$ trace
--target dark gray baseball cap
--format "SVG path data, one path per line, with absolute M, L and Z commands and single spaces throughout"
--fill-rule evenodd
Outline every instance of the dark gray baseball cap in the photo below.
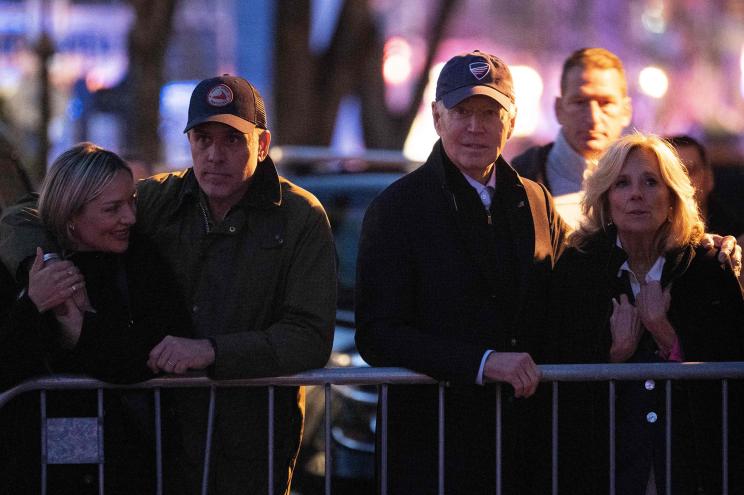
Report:
M 445 65 L 439 75 L 436 88 L 436 101 L 441 100 L 446 108 L 451 108 L 468 97 L 479 94 L 489 96 L 512 114 L 515 109 L 515 98 L 511 73 L 507 65 L 496 56 L 476 50 L 472 52 L 458 55 L 450 59 Z
M 218 122 L 226 124 L 244 133 L 250 132 L 255 126 L 263 129 L 267 129 L 267 118 L 263 99 L 257 89 L 250 83 L 242 78 L 225 74 L 225 75 L 204 80 L 199 83 L 192 93 L 189 106 L 188 117 L 188 122 L 183 132 L 187 132 L 195 126 L 205 122 Z

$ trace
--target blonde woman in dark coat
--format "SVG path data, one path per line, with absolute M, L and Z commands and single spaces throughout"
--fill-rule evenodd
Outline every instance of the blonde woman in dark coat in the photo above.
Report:
M 676 153 L 666 142 L 656 136 L 637 133 L 618 140 L 601 159 L 595 173 L 587 180 L 581 228 L 569 238 L 569 247 L 557 265 L 552 283 L 550 327 L 554 333 L 553 361 L 569 363 L 704 361 L 744 361 L 744 304 L 738 283 L 730 266 L 721 267 L 716 258 L 698 245 L 704 230 L 688 176 Z M 719 382 L 678 382 L 673 383 L 671 420 L 672 494 L 721 494 L 721 387 Z M 624 495 L 666 493 L 665 429 L 667 416 L 663 383 L 648 379 L 642 382 L 619 382 L 617 387 L 616 492 Z M 560 412 L 560 481 L 570 493 L 606 493 L 609 489 L 609 435 L 607 383 L 562 385 Z M 742 424 L 739 383 L 730 386 L 729 455 L 730 493 L 743 493 Z

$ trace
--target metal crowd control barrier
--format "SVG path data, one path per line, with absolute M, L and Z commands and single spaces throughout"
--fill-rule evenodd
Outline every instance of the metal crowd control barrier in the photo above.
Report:
M 114 385 L 83 377 L 69 376 L 50 376 L 27 381 L 0 394 L 0 409 L 23 392 L 40 391 L 42 422 L 46 422 L 45 395 L 46 390 L 98 389 L 98 451 L 102 452 L 101 418 L 102 417 L 102 389 L 153 389 L 155 404 L 157 493 L 162 495 L 162 449 L 160 409 L 160 390 L 164 388 L 202 387 L 210 389 L 210 396 L 202 487 L 201 492 L 207 495 L 212 434 L 214 422 L 216 388 L 268 386 L 268 494 L 273 495 L 273 433 L 274 388 L 284 386 L 316 385 L 325 387 L 325 493 L 330 495 L 332 466 L 330 410 L 331 410 L 331 385 L 380 385 L 379 395 L 381 416 L 378 420 L 380 439 L 380 493 L 387 495 L 387 399 L 389 385 L 433 384 L 438 383 L 430 377 L 401 368 L 362 368 L 333 368 L 313 370 L 291 376 L 214 381 L 202 376 L 174 377 L 157 378 L 137 385 Z M 722 389 L 722 495 L 728 495 L 728 379 L 744 379 L 744 362 L 694 363 L 679 363 L 560 365 L 541 365 L 542 382 L 552 382 L 553 391 L 552 414 L 552 493 L 557 495 L 558 425 L 558 404 L 559 382 L 607 381 L 609 386 L 610 442 L 610 494 L 615 495 L 614 478 L 615 464 L 614 451 L 615 385 L 617 381 L 653 379 L 666 381 L 666 410 L 671 413 L 671 380 L 720 380 Z M 444 494 L 444 435 L 446 383 L 439 383 L 438 470 L 438 494 Z M 501 495 L 501 394 L 496 393 L 496 494 Z M 667 453 L 666 478 L 667 494 L 671 494 L 671 441 L 671 414 L 666 424 Z M 46 429 L 42 423 L 42 462 L 46 462 Z M 99 491 L 103 495 L 103 467 L 99 461 Z M 42 467 L 42 494 L 46 493 L 45 478 L 45 463 Z

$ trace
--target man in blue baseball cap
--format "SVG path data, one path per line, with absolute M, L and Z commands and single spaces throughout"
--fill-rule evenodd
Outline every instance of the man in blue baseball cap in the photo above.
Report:
M 544 186 L 519 177 L 500 154 L 512 133 L 517 114 L 511 73 L 502 59 L 476 50 L 450 58 L 439 75 L 432 115 L 439 138 L 425 164 L 389 187 L 370 205 L 364 220 L 359 254 L 356 303 L 357 345 L 364 359 L 375 366 L 404 366 L 449 383 L 444 398 L 444 494 L 494 493 L 496 480 L 496 406 L 498 390 L 490 380 L 510 384 L 503 398 L 503 454 L 501 459 L 504 493 L 539 493 L 520 439 L 528 425 L 530 402 L 522 398 L 534 395 L 541 376 L 533 358 L 547 303 L 548 276 L 563 247 L 565 229 Z M 401 386 L 389 389 L 388 476 L 390 493 L 437 493 L 437 387 Z

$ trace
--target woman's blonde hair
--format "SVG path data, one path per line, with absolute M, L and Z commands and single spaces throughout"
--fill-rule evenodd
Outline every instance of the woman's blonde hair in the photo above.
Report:
M 582 201 L 582 212 L 584 216 L 578 229 L 569 237 L 569 244 L 580 249 L 585 246 L 590 237 L 610 226 L 612 222 L 608 197 L 610 189 L 620 174 L 623 166 L 633 150 L 644 150 L 655 156 L 659 166 L 661 179 L 670 191 L 671 201 L 671 213 L 668 221 L 659 228 L 655 235 L 654 244 L 659 254 L 689 244 L 697 245 L 704 233 L 704 227 L 694 195 L 694 190 L 686 170 L 677 153 L 666 141 L 655 135 L 637 132 L 621 138 L 611 145 L 600 159 L 597 169 L 585 182 L 585 195 Z
M 70 221 L 74 215 L 81 211 L 84 205 L 99 196 L 103 190 L 114 178 L 119 171 L 124 171 L 131 176 L 131 171 L 124 161 L 115 153 L 88 142 L 83 142 L 72 147 L 56 158 L 46 175 L 41 186 L 38 208 L 42 223 L 55 237 L 58 243 L 65 249 L 73 249 L 75 244 L 71 234 Z

